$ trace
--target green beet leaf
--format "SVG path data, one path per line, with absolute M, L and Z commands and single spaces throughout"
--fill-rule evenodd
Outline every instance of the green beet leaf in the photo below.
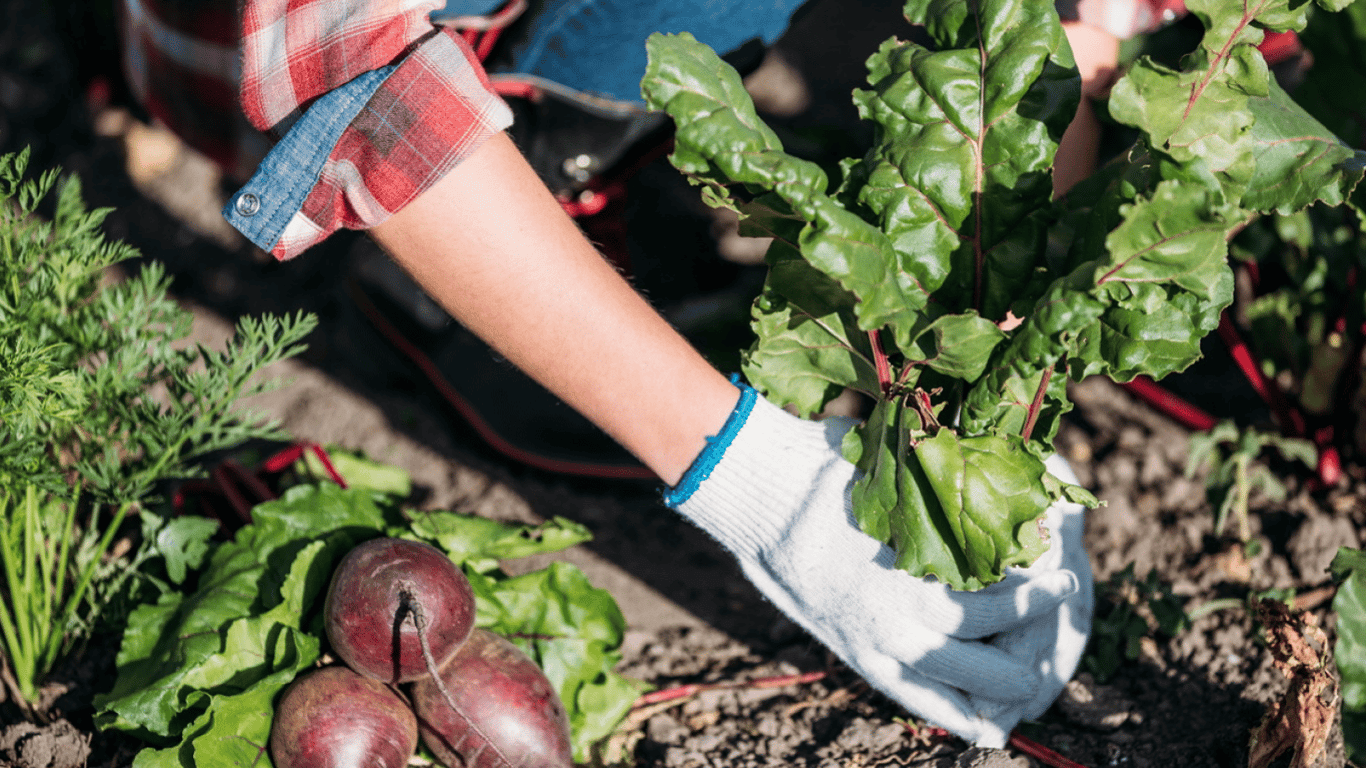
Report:
M 1335 204 L 1344 200 L 1361 179 L 1361 161 L 1321 124 L 1281 92 L 1256 49 L 1266 31 L 1302 30 L 1308 22 L 1310 3 L 1287 0 L 1234 4 L 1211 0 L 1187 3 L 1189 9 L 1207 28 L 1199 48 L 1186 59 L 1183 71 L 1174 71 L 1142 58 L 1113 89 L 1109 110 L 1115 119 L 1143 130 L 1149 146 L 1189 173 L 1192 166 L 1202 166 L 1218 180 L 1230 203 L 1258 212 L 1299 210 L 1319 199 Z M 1343 8 L 1345 2 L 1318 2 L 1320 8 Z
M 975 381 L 982 375 L 992 352 L 1004 340 L 1005 335 L 996 324 L 979 316 L 974 311 L 960 315 L 946 315 L 934 320 L 917 339 L 915 343 L 923 349 L 924 357 L 910 362 L 919 365 L 924 365 L 938 372 L 969 382 Z
M 803 223 L 786 213 L 787 205 L 770 193 L 745 206 L 744 232 L 774 238 L 767 255 L 769 270 L 765 291 L 755 304 L 754 321 L 758 337 L 754 346 L 743 356 L 742 370 L 753 385 L 765 391 L 775 403 L 794 406 L 803 416 L 815 413 L 846 387 L 874 395 L 880 386 L 866 333 L 859 328 L 855 310 L 858 298 L 803 258 L 798 241 Z
M 238 768 L 242 766 L 268 768 L 271 764 L 268 748 L 274 702 L 280 692 L 298 675 L 296 670 L 283 670 L 258 681 L 241 693 L 214 696 L 210 706 L 205 715 L 191 727 L 192 737 L 189 743 L 196 768 Z
M 185 740 L 179 745 L 163 749 L 145 748 L 138 753 L 133 762 L 134 768 L 238 768 L 245 766 L 268 768 L 273 764 L 268 751 L 273 706 L 278 694 L 296 677 L 297 671 L 285 670 L 263 678 L 241 693 L 208 697 L 205 711 L 185 729 Z
M 1021 440 L 990 436 L 959 438 L 950 431 L 942 429 L 938 434 L 917 444 L 914 453 L 954 536 L 953 541 L 962 550 L 969 569 L 968 583 L 983 586 L 998 580 L 1005 567 L 1029 564 L 1046 550 L 1046 543 L 1040 532 L 1039 512 L 1051 502 L 1043 487 L 1044 464 L 1025 449 Z
M 852 171 L 859 201 L 869 207 L 898 248 L 899 269 L 917 276 L 938 302 L 955 310 L 975 309 L 986 318 L 999 319 L 1032 275 L 1048 226 L 1048 202 L 1052 193 L 1051 165 L 1058 141 L 1075 108 L 1079 90 L 1070 53 L 1054 10 L 1044 3 L 1002 0 L 960 6 L 939 2 L 909 2 L 905 9 L 909 22 L 925 24 L 938 49 L 931 50 L 915 44 L 889 40 L 869 61 L 871 90 L 854 93 L 861 115 L 875 123 L 877 135 L 872 150 Z
M 301 670 L 320 654 L 320 632 L 304 633 L 304 606 L 319 601 L 337 560 L 358 541 L 351 532 L 317 530 L 307 539 L 284 540 L 271 536 L 268 529 L 248 526 L 240 530 L 234 541 L 220 546 L 201 575 L 198 590 L 186 598 L 172 592 L 153 606 L 141 606 L 133 612 L 116 662 L 120 673 L 111 693 L 96 698 L 98 724 L 133 732 L 154 743 L 174 742 L 205 699 L 190 693 L 234 693 L 255 679 L 286 669 Z
M 867 331 L 905 318 L 909 307 L 924 306 L 925 295 L 909 276 L 893 269 L 898 260 L 887 235 L 829 197 L 827 176 L 817 165 L 785 153 L 776 135 L 759 119 L 737 73 L 706 46 L 685 32 L 676 36 L 652 35 L 646 44 L 650 57 L 641 91 L 651 108 L 665 110 L 679 121 L 672 162 L 691 179 L 710 190 L 709 202 L 731 201 L 728 183 L 742 184 L 754 189 L 774 192 L 805 223 L 796 240 L 806 260 L 860 298 L 856 310 L 860 326 Z
M 1349 148 L 1288 95 L 1272 80 L 1268 96 L 1251 99 L 1249 106 L 1256 118 L 1249 135 L 1256 146 L 1256 167 L 1242 201 L 1243 208 L 1260 211 L 1275 211 L 1284 214 L 1297 212 L 1318 201 L 1333 206 L 1344 204 L 1349 194 L 1359 183 L 1366 168 L 1366 153 Z
M 487 572 L 497 567 L 500 561 L 559 551 L 590 540 L 592 535 L 585 526 L 559 516 L 535 526 L 513 526 L 490 519 L 439 511 L 419 511 L 413 513 L 411 530 L 414 537 L 433 543 L 447 553 L 453 562 L 481 572 Z
M 362 530 L 378 530 L 398 522 L 400 518 L 380 506 L 388 497 L 363 488 L 346 490 L 330 483 L 293 486 L 286 490 L 278 499 L 260 504 L 252 510 L 253 525 L 245 529 L 264 547 L 272 548 L 293 542 L 307 534 L 350 528 Z M 243 535 L 240 530 L 236 538 L 241 539 Z
M 412 480 L 408 472 L 399 467 L 380 463 L 366 457 L 361 453 L 348 450 L 332 443 L 324 448 L 334 470 L 345 480 L 349 488 L 362 488 L 386 494 L 398 499 L 407 498 L 412 492 Z M 308 477 L 319 478 L 328 477 L 327 469 L 315 453 L 310 450 L 304 452 L 303 456 L 295 465 L 296 470 L 304 472 Z
M 895 401 L 882 401 L 874 411 L 867 429 L 850 433 L 846 440 L 846 453 L 857 465 L 869 467 L 855 484 L 855 517 L 868 535 L 890 542 L 898 552 L 897 564 L 915 576 L 931 576 L 958 589 L 976 589 L 998 581 L 1006 566 L 1029 564 L 1047 549 L 1038 527 L 1039 513 L 1051 499 L 1043 487 L 1044 464 L 1023 448 L 1023 441 L 990 436 L 960 439 L 948 428 L 912 443 L 902 439 L 902 434 L 919 432 L 921 420 L 915 411 Z
M 557 562 L 542 570 L 497 582 L 473 574 L 470 578 L 479 600 L 476 624 L 509 638 L 539 664 L 569 710 L 577 760 L 587 762 L 588 746 L 608 736 L 629 710 L 637 695 L 636 686 L 612 670 L 623 659 L 619 649 L 625 633 L 625 619 L 609 592 L 593 587 L 583 573 L 571 564 Z
M 864 344 L 856 344 L 846 332 L 839 314 L 814 316 L 779 296 L 764 295 L 755 316 L 755 328 L 764 340 L 744 355 L 742 368 L 752 385 L 774 394 L 772 399 L 780 405 L 794 405 L 803 416 L 817 412 L 832 398 L 846 388 L 854 388 L 871 394 L 877 391 L 878 383 L 870 353 L 858 351 Z
M 1330 568 L 1340 584 L 1333 601 L 1333 609 L 1337 616 L 1337 640 L 1334 649 L 1334 659 L 1341 677 L 1341 685 L 1343 728 L 1347 743 L 1348 757 L 1358 761 L 1366 756 L 1366 554 L 1359 550 L 1341 548 Z

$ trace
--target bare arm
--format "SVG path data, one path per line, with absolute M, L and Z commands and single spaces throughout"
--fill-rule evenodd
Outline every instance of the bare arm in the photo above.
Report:
M 431 188 L 369 233 L 454 317 L 517 366 L 606 431 L 670 485 L 675 485 L 705 444 L 705 437 L 717 433 L 737 401 L 738 391 L 659 316 L 599 254 L 565 214 L 508 137 L 498 134 Z M 1093 169 L 1098 124 L 1085 103 L 1059 151 L 1055 184 L 1060 194 Z M 1115 39 L 1077 23 L 1067 29 L 1088 89 L 1108 82 L 1118 48 Z
M 705 437 L 718 432 L 735 404 L 739 392 L 652 309 L 598 253 L 559 206 L 507 136 L 499 133 L 439 182 L 370 233 L 451 315 L 533 378 L 606 431 L 670 485 L 675 485 L 705 444 Z
M 1082 81 L 1082 97 L 1075 117 L 1065 132 L 1056 155 L 1054 170 L 1055 196 L 1061 196 L 1094 171 L 1099 148 L 1101 125 L 1092 105 L 1092 99 L 1104 93 L 1110 86 L 1116 71 L 1119 53 L 1119 40 L 1110 33 L 1082 22 L 1064 22 L 1063 27 L 1071 45 Z

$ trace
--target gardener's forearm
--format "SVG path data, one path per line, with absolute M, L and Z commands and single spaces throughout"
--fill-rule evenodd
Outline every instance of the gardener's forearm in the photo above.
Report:
M 677 482 L 710 436 L 720 429 L 738 398 L 738 391 L 669 326 L 594 249 L 563 211 L 506 136 L 500 133 L 427 191 L 371 232 L 372 236 L 458 320 L 504 356 L 601 427 L 671 485 Z

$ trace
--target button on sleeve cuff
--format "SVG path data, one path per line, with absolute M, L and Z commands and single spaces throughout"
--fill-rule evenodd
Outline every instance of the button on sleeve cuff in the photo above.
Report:
M 292 258 L 340 229 L 368 229 L 386 221 L 477 150 L 490 137 L 512 123 L 512 110 L 495 92 L 475 54 L 456 32 L 436 30 L 397 64 L 367 72 L 316 99 L 264 161 L 251 181 L 230 200 L 224 215 L 254 243 L 281 260 Z M 246 195 L 255 196 L 259 208 Z
M 315 186 L 337 142 L 354 119 L 395 68 L 391 66 L 367 73 L 324 95 L 311 106 L 267 156 L 247 184 L 230 198 L 223 211 L 225 218 L 249 240 L 263 250 L 271 253 L 289 228 L 310 228 L 300 213 L 304 202 Z

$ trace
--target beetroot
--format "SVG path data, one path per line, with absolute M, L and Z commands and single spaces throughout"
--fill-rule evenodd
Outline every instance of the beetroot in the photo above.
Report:
M 382 538 L 363 543 L 348 553 L 334 572 L 324 607 L 326 634 L 336 654 L 358 673 L 379 681 L 393 683 L 413 681 L 444 665 L 468 637 L 475 619 L 475 600 L 466 576 L 439 550 L 429 544 L 393 538 Z M 423 638 L 430 649 L 431 659 L 424 658 Z
M 443 765 L 468 768 L 561 768 L 573 765 L 567 714 L 556 692 L 537 665 L 509 641 L 484 629 L 476 629 L 458 652 L 441 670 L 441 678 L 450 694 L 450 703 L 432 677 L 417 681 L 412 688 L 413 705 L 418 715 L 420 738 Z
M 403 699 L 383 684 L 360 675 L 343 666 L 330 666 L 308 673 L 289 684 L 277 706 L 269 742 L 271 757 L 276 768 L 403 768 L 413 754 L 417 743 L 417 727 L 414 713 Z

